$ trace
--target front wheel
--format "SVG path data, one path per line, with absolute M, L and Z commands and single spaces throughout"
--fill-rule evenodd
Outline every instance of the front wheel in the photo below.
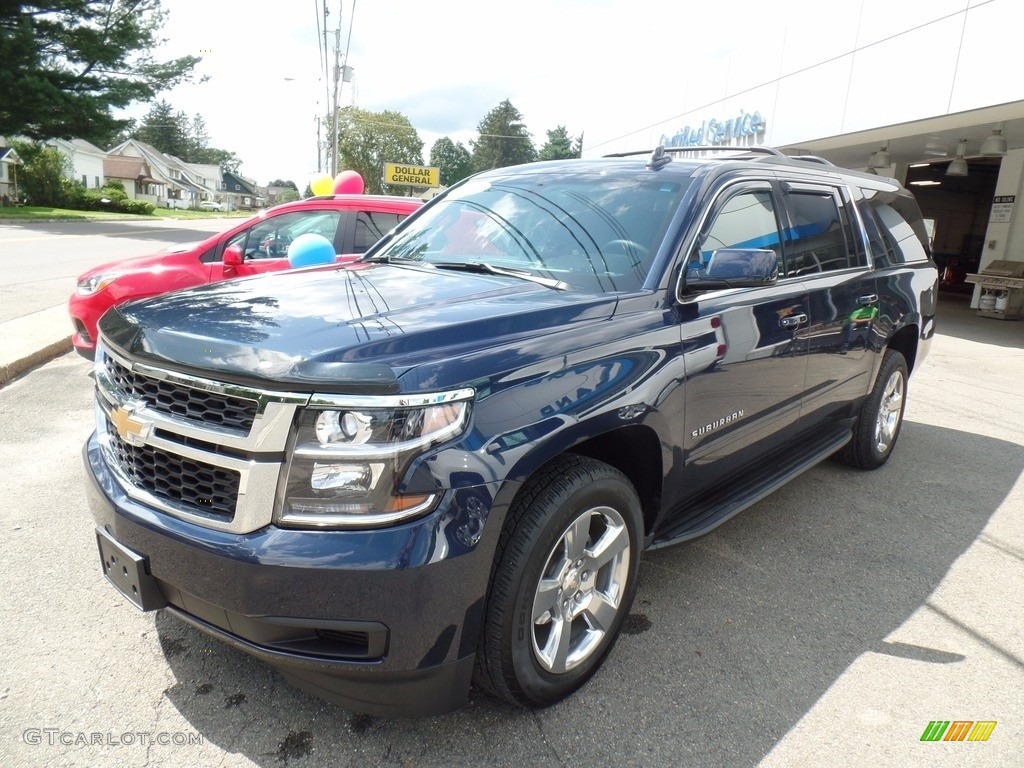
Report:
M 526 485 L 514 504 L 498 548 L 477 660 L 476 682 L 486 690 L 510 702 L 528 706 L 545 706 L 563 699 L 584 684 L 596 672 L 611 649 L 631 605 L 637 586 L 643 520 L 636 492 L 624 474 L 606 464 L 586 457 L 566 456 L 549 465 Z
M 862 407 L 853 430 L 853 437 L 840 454 L 841 459 L 849 465 L 864 469 L 874 469 L 883 465 L 891 454 L 901 429 L 906 399 L 908 376 L 907 364 L 902 354 L 894 350 L 888 350 L 885 354 L 874 387 Z

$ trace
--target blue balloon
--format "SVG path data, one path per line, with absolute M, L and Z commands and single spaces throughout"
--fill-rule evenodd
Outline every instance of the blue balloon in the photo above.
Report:
M 288 248 L 288 259 L 290 267 L 295 268 L 334 263 L 336 256 L 333 244 L 323 235 L 311 233 L 307 233 L 298 236 L 290 244 Z

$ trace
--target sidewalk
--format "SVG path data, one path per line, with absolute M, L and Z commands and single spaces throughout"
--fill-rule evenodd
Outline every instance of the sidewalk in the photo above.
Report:
M 4 386 L 19 375 L 36 366 L 71 350 L 71 338 L 72 327 L 66 305 L 62 304 L 0 324 L 0 386 Z

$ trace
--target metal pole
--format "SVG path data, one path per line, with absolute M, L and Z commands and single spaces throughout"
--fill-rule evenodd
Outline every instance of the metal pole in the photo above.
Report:
M 322 173 L 323 166 L 322 161 L 322 153 L 321 126 L 321 119 L 318 114 L 316 117 L 316 140 L 317 162 L 317 174 Z
M 339 62 L 340 54 L 341 14 L 339 11 L 339 22 L 335 32 L 335 60 L 333 74 L 334 84 L 332 98 L 332 124 L 333 128 L 332 135 L 331 172 L 333 178 L 338 172 L 337 164 L 338 160 L 338 138 L 339 134 L 338 119 L 338 107 L 340 72 L 340 66 Z

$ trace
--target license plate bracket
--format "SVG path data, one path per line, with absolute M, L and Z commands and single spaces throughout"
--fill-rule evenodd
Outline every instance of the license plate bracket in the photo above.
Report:
M 146 557 L 138 554 L 125 547 L 116 540 L 103 528 L 97 526 L 96 535 L 104 575 L 118 591 L 141 611 L 150 611 L 164 607 L 167 603 L 154 578 L 148 571 Z

